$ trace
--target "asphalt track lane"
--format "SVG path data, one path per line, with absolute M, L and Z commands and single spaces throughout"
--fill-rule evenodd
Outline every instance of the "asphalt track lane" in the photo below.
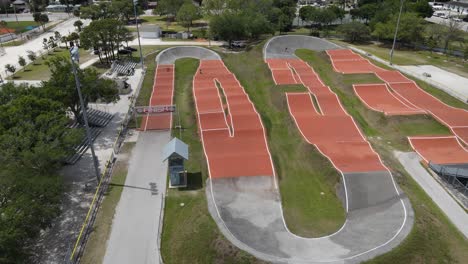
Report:
M 258 120 L 263 132 L 261 140 L 256 138 L 259 133 L 257 125 L 253 123 L 253 128 L 241 121 L 241 132 L 237 128 L 236 119 L 251 118 L 251 115 L 244 115 L 255 109 L 252 104 L 246 104 L 245 100 L 235 100 L 241 98 L 248 98 L 238 83 L 228 81 L 223 84 L 223 80 L 216 79 L 221 85 L 226 101 L 224 104 L 218 94 L 204 91 L 218 89 L 208 78 L 198 76 L 194 78 L 194 93 L 198 114 L 205 114 L 213 112 L 226 112 L 226 125 L 232 120 L 233 132 L 226 128 L 211 130 L 200 128 L 202 141 L 209 166 L 210 179 L 207 191 L 209 210 L 224 235 L 238 247 L 262 259 L 278 263 L 357 263 L 383 253 L 398 245 L 410 230 L 413 222 L 413 211 L 401 211 L 402 207 L 410 208 L 409 201 L 394 190 L 386 187 L 391 185 L 396 187 L 390 174 L 386 172 L 377 172 L 372 174 L 360 173 L 343 174 L 344 188 L 348 187 L 351 191 L 342 190 L 348 215 L 346 222 L 339 231 L 329 236 L 318 238 L 303 238 L 291 233 L 285 224 L 283 216 L 280 197 L 273 168 L 273 175 L 251 176 L 241 175 L 244 165 L 238 166 L 235 177 L 213 177 L 217 172 L 222 173 L 227 158 L 243 158 L 235 153 L 231 153 L 223 146 L 237 148 L 250 148 L 256 144 L 255 150 L 263 153 L 262 147 L 265 147 L 272 167 L 271 158 L 268 151 L 264 130 L 259 116 Z M 173 48 L 170 52 L 174 57 L 162 53 L 165 61 L 173 61 L 184 56 L 196 58 L 201 54 L 208 56 L 205 52 L 201 52 L 195 48 L 192 55 L 186 46 L 185 51 L 179 53 Z M 216 148 L 221 157 L 210 155 L 210 148 Z M 198 73 L 196 75 L 207 75 L 209 68 Z M 198 57 L 201 61 L 200 66 L 204 64 L 203 57 Z M 204 93 L 211 94 L 211 96 L 200 96 Z M 213 52 L 210 58 L 218 56 Z
M 419 87 L 416 83 L 397 71 L 384 70 L 380 68 L 374 70 L 366 63 L 360 60 L 356 60 L 357 56 L 362 57 L 350 50 L 341 50 L 339 51 L 327 51 L 335 71 L 350 74 L 369 70 L 382 80 L 386 82 L 389 88 L 393 91 L 391 95 L 395 94 L 394 98 L 406 105 L 426 112 L 430 114 L 436 119 L 448 127 L 459 140 L 465 144 L 468 142 L 468 111 L 450 106 L 444 103 Z M 436 163 L 445 164 L 450 163 L 451 158 L 453 163 L 468 163 L 467 154 L 466 149 L 456 144 L 451 144 L 445 145 L 446 138 L 433 137 L 424 144 L 420 141 L 412 146 L 418 146 L 414 149 L 421 155 L 429 155 L 427 156 L 422 156 L 423 159 L 432 161 Z M 395 114 L 408 114 L 404 110 L 400 111 L 394 108 L 398 105 L 395 100 L 390 104 L 390 96 L 382 94 L 370 96 L 368 91 L 367 97 L 363 94 L 360 95 L 355 86 L 355 92 L 364 104 L 377 111 L 386 111 L 375 105 L 385 105 L 389 112 L 395 109 Z M 356 66 L 353 69 L 340 65 L 345 62 Z M 449 153 L 457 153 L 457 156 L 449 155 Z M 382 87 L 376 84 L 374 88 Z M 437 154 L 437 146 L 439 149 L 439 154 Z M 375 94 L 377 89 L 372 89 Z M 445 152 L 447 155 L 440 154 Z M 361 93 L 363 91 L 361 86 Z

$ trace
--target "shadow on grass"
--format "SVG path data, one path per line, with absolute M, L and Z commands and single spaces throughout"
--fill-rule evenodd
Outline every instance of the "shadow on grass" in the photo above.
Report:
M 197 172 L 193 173 L 187 173 L 187 187 L 183 188 L 179 188 L 178 190 L 183 191 L 189 191 L 201 189 L 203 186 L 202 176 L 201 172 Z

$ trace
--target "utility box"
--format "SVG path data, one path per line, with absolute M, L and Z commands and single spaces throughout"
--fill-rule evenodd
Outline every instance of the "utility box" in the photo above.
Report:
M 169 181 L 169 188 L 180 188 L 187 187 L 187 171 L 185 170 L 184 163 L 188 159 L 189 155 L 188 149 L 188 145 L 183 142 L 177 138 L 173 138 L 164 148 L 163 153 L 163 161 L 168 161 Z

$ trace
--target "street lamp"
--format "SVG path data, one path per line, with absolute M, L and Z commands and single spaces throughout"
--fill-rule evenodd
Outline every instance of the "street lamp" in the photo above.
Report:
M 134 9 L 135 22 L 137 30 L 137 35 L 139 47 L 140 59 L 140 61 L 141 65 L 143 71 L 144 69 L 143 58 L 142 54 L 142 50 L 140 40 L 139 28 L 138 23 L 137 12 L 136 5 L 138 2 L 138 0 L 132 0 Z
M 401 15 L 403 6 L 404 0 L 400 0 L 400 9 L 398 17 L 397 22 L 396 28 L 394 36 L 392 48 L 390 54 L 390 62 L 389 60 L 390 65 L 392 65 L 393 55 L 395 47 L 397 35 L 399 27 Z
M 81 86 L 77 72 L 75 62 L 79 64 L 79 51 L 77 46 L 75 46 L 73 42 L 70 42 L 70 54 L 73 74 L 75 79 L 76 87 L 79 98 L 83 116 L 87 139 L 87 143 L 91 151 L 97 181 L 99 182 L 100 180 L 99 166 L 98 161 L 95 154 L 94 148 L 88 121 L 87 113 L 81 91 Z

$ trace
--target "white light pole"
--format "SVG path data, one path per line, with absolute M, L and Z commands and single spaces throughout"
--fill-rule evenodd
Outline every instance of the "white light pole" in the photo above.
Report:
M 141 67 L 143 71 L 144 69 L 144 65 L 143 61 L 142 50 L 140 40 L 139 28 L 138 23 L 137 12 L 136 5 L 138 2 L 138 0 L 133 0 L 134 13 L 136 26 L 137 30 L 137 35 L 139 47 L 140 59 Z
M 398 32 L 400 20 L 402 12 L 403 4 L 404 0 L 400 0 L 400 9 L 398 17 L 397 22 L 396 28 L 394 36 L 392 48 L 390 54 L 390 62 L 389 60 L 390 65 L 392 65 L 393 55 L 396 43 L 396 40 Z
M 100 182 L 99 164 L 94 150 L 93 143 L 89 126 L 88 120 L 87 113 L 81 91 L 81 86 L 77 72 L 75 61 L 79 64 L 79 51 L 77 45 L 76 47 L 72 41 L 69 46 L 71 46 L 70 51 L 71 62 L 72 66 L 72 70 L 74 75 L 76 87 L 79 98 L 82 111 L 85 128 L 86 131 L 87 143 L 91 151 L 97 182 Z

